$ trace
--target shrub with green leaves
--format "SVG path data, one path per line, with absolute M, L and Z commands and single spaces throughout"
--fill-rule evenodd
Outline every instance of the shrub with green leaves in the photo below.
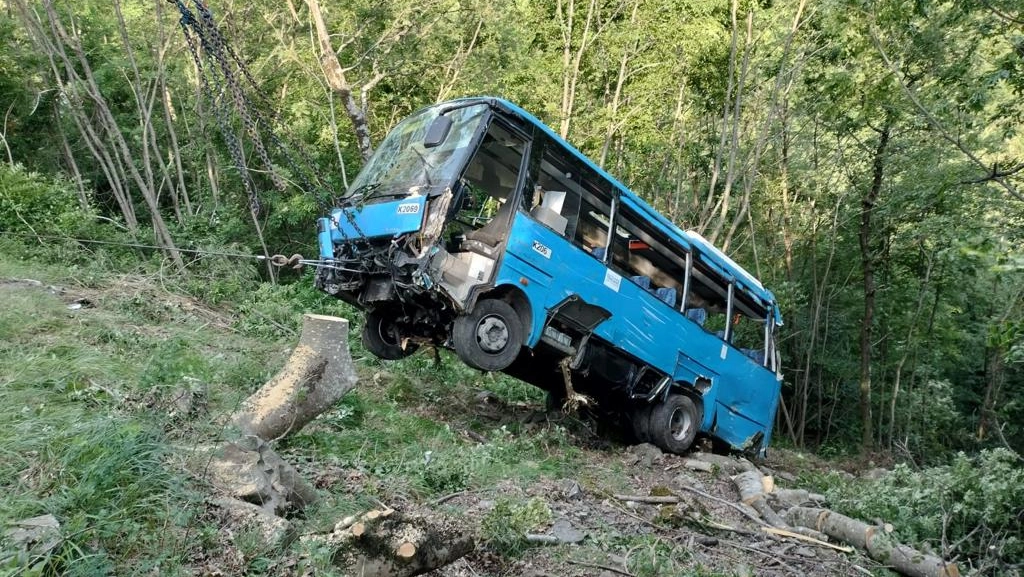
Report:
M 499 499 L 484 518 L 481 527 L 482 533 L 490 546 L 500 553 L 511 556 L 518 554 L 527 547 L 526 534 L 551 521 L 552 513 L 545 501 L 536 497 L 524 502 L 516 502 L 506 498 Z
M 1017 563 L 1024 555 L 1024 462 L 1019 455 L 1006 449 L 985 450 L 973 458 L 960 452 L 949 464 L 916 471 L 900 464 L 888 475 L 876 482 L 856 483 L 836 482 L 826 491 L 835 510 L 865 520 L 881 519 L 894 525 L 899 540 L 925 547 L 945 555 L 967 557 L 983 574 L 1002 574 L 1008 564 Z

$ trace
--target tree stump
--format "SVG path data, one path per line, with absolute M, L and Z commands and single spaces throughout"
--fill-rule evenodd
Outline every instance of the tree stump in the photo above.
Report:
M 359 516 L 348 517 L 339 522 L 332 533 L 307 537 L 303 540 L 312 540 L 333 549 L 332 562 L 347 575 L 358 575 L 364 577 L 410 577 L 423 574 L 451 563 L 473 550 L 475 546 L 472 536 L 465 532 L 463 524 L 441 514 L 403 514 L 390 509 L 370 511 Z
M 267 441 L 279 439 L 297 431 L 335 403 L 356 384 L 357 378 L 348 347 L 348 321 L 342 318 L 312 314 L 304 314 L 300 340 L 282 370 L 243 403 L 242 408 L 233 415 L 232 421 L 240 428 L 243 435 L 253 435 Z

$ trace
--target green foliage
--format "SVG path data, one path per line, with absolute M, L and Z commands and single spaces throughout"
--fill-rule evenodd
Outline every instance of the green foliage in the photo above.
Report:
M 525 502 L 504 498 L 496 500 L 492 509 L 484 516 L 481 527 L 482 534 L 491 548 L 504 555 L 517 556 L 530 545 L 526 540 L 526 535 L 539 529 L 544 525 L 549 524 L 552 519 L 552 514 L 544 499 L 532 498 Z
M 90 221 L 90 215 L 83 210 L 70 182 L 45 176 L 41 174 L 29 171 L 21 165 L 0 164 L 0 230 L 29 234 L 51 235 L 55 233 L 72 234 L 83 229 L 82 221 Z
M 193 482 L 188 482 L 170 445 L 188 431 L 170 425 L 169 393 L 197 382 L 221 384 L 203 398 L 219 412 L 236 405 L 243 392 L 266 379 L 266 359 L 273 359 L 274 344 L 244 339 L 230 332 L 216 336 L 198 331 L 205 326 L 171 307 L 153 307 L 153 294 L 168 300 L 169 293 L 147 293 L 145 285 L 119 282 L 96 291 L 69 286 L 66 267 L 26 266 L 0 259 L 0 280 L 15 277 L 41 278 L 75 291 L 87 291 L 94 307 L 69 311 L 65 302 L 42 286 L 0 283 L 0 419 L 0 518 L 11 521 L 49 513 L 59 520 L 64 544 L 40 558 L 23 559 L 0 546 L 0 570 L 31 567 L 41 575 L 88 575 L 156 572 L 174 574 L 181 561 L 180 553 L 199 546 L 204 534 L 191 529 L 204 508 Z M 209 438 L 218 435 L 218 424 L 193 423 Z
M 897 465 L 891 473 L 874 482 L 850 482 L 835 474 L 809 478 L 827 493 L 830 505 L 839 512 L 859 519 L 879 519 L 893 524 L 899 540 L 933 550 L 948 557 L 961 556 L 968 558 L 985 574 L 1000 574 L 1007 565 L 1015 563 L 1024 556 L 1024 531 L 1018 518 L 1024 498 L 1024 462 L 1019 455 L 1005 449 L 982 450 L 974 457 L 959 452 L 949 464 L 913 471 L 906 465 Z

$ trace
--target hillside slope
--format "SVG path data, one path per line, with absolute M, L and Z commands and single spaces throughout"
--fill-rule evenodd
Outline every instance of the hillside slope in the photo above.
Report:
M 0 570 L 16 573 L 34 567 L 40 574 L 283 575 L 335 575 L 324 552 L 301 540 L 279 550 L 266 547 L 255 530 L 233 527 L 210 501 L 209 483 L 184 465 L 195 449 L 222 439 L 230 410 L 280 367 L 294 339 L 292 325 L 266 318 L 260 325 L 258 313 L 213 309 L 196 299 L 165 290 L 157 279 L 131 275 L 80 282 L 56 269 L 0 261 L 0 421 L 7 425 L 0 430 L 0 518 L 8 522 L 51 513 L 60 524 L 61 540 L 51 548 L 18 555 L 8 539 L 0 556 Z M 301 535 L 327 530 L 340 518 L 382 504 L 398 509 L 440 510 L 455 516 L 481 540 L 475 552 L 436 573 L 444 576 L 521 575 L 828 575 L 887 574 L 867 557 L 767 535 L 733 506 L 738 497 L 726 466 L 707 472 L 687 470 L 681 457 L 663 454 L 649 446 L 631 447 L 613 431 L 595 432 L 593 423 L 576 416 L 544 413 L 540 392 L 504 376 L 471 371 L 449 355 L 421 354 L 397 363 L 380 363 L 353 345 L 361 382 L 341 403 L 277 449 L 326 496 L 321 504 L 290 521 Z M 765 466 L 778 472 L 777 482 L 791 486 L 811 460 L 779 449 Z M 680 495 L 679 505 L 661 506 L 620 501 L 613 494 Z M 524 540 L 524 533 L 549 534 L 553 532 L 576 544 L 534 546 Z

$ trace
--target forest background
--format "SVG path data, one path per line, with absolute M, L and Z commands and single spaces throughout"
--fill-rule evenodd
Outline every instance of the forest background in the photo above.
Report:
M 210 1 L 208 6 L 232 49 L 252 75 L 246 98 L 225 87 L 205 85 L 179 25 L 181 14 L 174 2 L 126 0 L 4 0 L 0 19 L 0 239 L 6 251 L 58 263 L 97 262 L 116 268 L 143 260 L 189 280 L 205 300 L 242 299 L 262 282 L 310 282 L 308 278 L 280 277 L 254 260 L 204 256 L 194 250 L 246 254 L 315 254 L 315 218 L 323 212 L 322 198 L 294 184 L 301 174 L 273 147 L 267 153 L 280 180 L 260 168 L 258 138 L 272 126 L 333 194 L 341 193 L 372 149 L 394 123 L 414 110 L 442 99 L 479 94 L 502 96 L 532 112 L 679 225 L 700 231 L 772 288 L 783 305 L 784 403 L 777 419 L 776 439 L 826 456 L 860 454 L 922 466 L 999 446 L 1019 453 L 1024 445 L 1024 16 L 1015 0 L 898 1 L 598 0 L 357 0 L 347 3 Z M 238 118 L 235 101 L 263 112 L 254 131 Z M 234 133 L 248 171 L 240 172 L 224 133 Z M 88 245 L 84 240 L 152 246 L 159 249 Z M 326 39 L 312 24 L 321 11 Z

